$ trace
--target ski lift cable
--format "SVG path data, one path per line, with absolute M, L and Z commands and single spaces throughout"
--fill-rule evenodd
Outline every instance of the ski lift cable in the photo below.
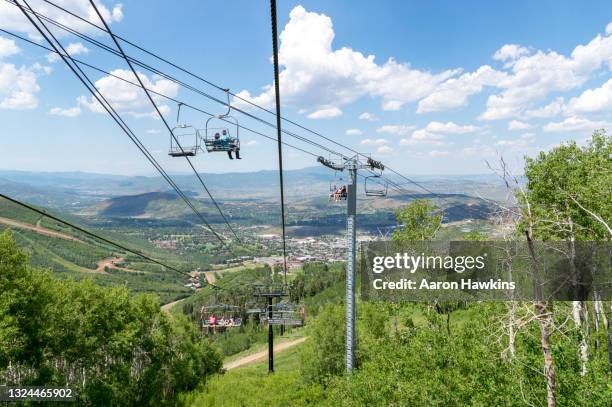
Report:
M 180 80 L 128 55 L 127 56 L 132 62 L 142 68 L 160 76 L 191 91 L 207 98 L 215 102 L 230 108 L 246 116 L 262 123 L 270 127 L 276 129 L 275 125 L 244 110 L 233 106 L 227 102 L 220 99 Z M 41 13 L 34 11 L 39 17 L 53 25 L 65 31 L 70 33 L 91 44 L 123 59 L 124 57 L 118 51 L 99 41 L 46 16 Z M 342 154 L 288 130 L 283 129 L 282 132 L 301 141 L 323 149 L 328 152 L 343 158 L 348 158 Z M 234 95 L 227 89 L 220 89 L 225 92 Z M 14 0 L 4 0 L 9 3 L 14 4 Z
M 70 58 L 75 62 L 81 65 L 96 71 L 137 87 L 140 87 L 139 84 L 119 76 L 74 57 Z M 215 116 L 214 114 L 190 104 L 151 89 L 147 88 L 149 92 L 159 96 L 188 108 L 211 117 Z M 0 31 L 6 34 L 52 53 L 58 53 L 53 49 L 42 45 L 10 31 L 0 28 Z M 254 134 L 268 139 L 275 142 L 277 141 L 275 138 L 243 125 L 239 125 L 241 129 L 245 130 Z M 302 148 L 283 141 L 282 144 L 289 147 L 314 157 L 318 157 L 319 155 Z
M 37 213 L 48 218 L 68 226 L 73 229 L 78 231 L 98 240 L 135 255 L 150 262 L 154 263 L 173 271 L 191 277 L 191 273 L 176 268 L 153 258 L 135 249 L 131 249 L 124 245 L 103 237 L 97 234 L 56 216 L 39 209 L 31 205 L 8 196 L 4 194 L 0 193 L 0 197 L 1 197 L 13 203 Z
M 150 102 L 154 106 L 155 110 L 183 154 L 184 152 L 183 148 L 180 144 L 177 137 L 173 134 L 172 129 L 161 112 L 136 71 L 132 63 L 123 50 L 119 42 L 103 17 L 93 0 L 89 0 L 91 5 L 101 21 L 105 26 L 107 31 L 133 73 Z M 224 213 L 206 185 L 204 181 L 189 158 L 190 157 L 185 156 L 186 160 L 198 179 L 200 183 L 208 195 L 222 217 L 224 221 L 236 239 L 240 242 L 241 240 L 236 233 Z
M 108 102 L 103 95 L 99 93 L 87 75 L 81 70 L 77 64 L 73 66 L 68 62 L 69 58 L 74 63 L 71 57 L 44 24 L 37 16 L 37 18 L 43 27 L 48 31 L 48 35 L 38 26 L 26 11 L 21 4 L 16 4 L 25 16 L 47 42 L 52 46 L 54 50 L 63 60 L 70 69 L 92 95 L 105 109 L 110 116 L 139 149 L 162 176 L 185 202 L 196 214 L 202 221 L 213 235 L 225 246 L 224 240 L 217 234 L 209 223 L 193 205 L 182 191 L 154 158 L 116 111 Z M 63 53 L 59 51 L 57 47 L 49 37 L 53 38 L 62 49 Z M 24 3 L 30 7 L 28 3 L 24 0 Z M 84 76 L 82 78 L 79 72 Z
M 141 87 L 138 84 L 119 76 L 74 57 L 71 57 L 72 61 L 96 71 L 137 87 Z M 215 115 L 195 106 L 151 89 L 147 88 L 148 91 L 175 103 L 182 105 L 195 111 L 199 112 L 208 116 L 212 117 Z M 44 45 L 38 43 L 12 32 L 0 28 L 0 32 L 7 34 L 22 41 L 43 49 L 49 52 L 57 53 L 55 50 Z M 393 189 L 403 194 L 414 194 L 414 192 L 404 189 L 401 185 L 383 176 L 382 178 L 391 185 Z M 258 131 L 240 124 L 241 129 L 245 130 L 257 135 L 275 142 L 278 141 L 274 138 Z M 300 151 L 313 157 L 318 157 L 318 155 L 295 145 L 283 141 L 282 144 L 293 149 Z
M 195 74 L 141 47 L 126 39 L 116 35 L 116 37 L 127 43 L 160 60 L 171 65 L 184 72 L 220 90 L 227 92 L 233 96 L 265 111 L 274 114 L 269 110 L 247 100 Z M 128 56 L 134 63 L 146 69 L 214 101 L 229 107 L 227 103 L 194 87 L 176 79 L 133 58 Z M 81 38 L 118 56 L 122 57 L 118 52 L 104 44 L 88 36 L 66 26 L 37 12 L 32 11 L 51 23 Z M 280 117 L 282 119 L 348 150 L 354 152 L 363 157 L 370 157 L 349 147 L 335 141 L 315 131 L 300 125 L 288 119 Z M 323 149 L 333 154 L 346 158 L 344 155 L 294 133 L 283 129 L 283 132 L 302 141 Z M 52 2 L 45 0 L 49 4 L 53 5 L 78 19 L 103 31 L 108 32 L 103 28 Z M 409 182 L 435 196 L 440 198 L 440 195 L 431 191 L 419 183 L 411 179 L 387 166 L 389 170 Z M 273 124 L 240 109 L 234 107 L 235 110 L 269 126 L 275 127 Z M 4 0 L 14 5 L 14 0 Z
M 147 54 L 185 73 L 219 90 L 225 91 L 227 88 L 218 85 L 188 70 L 133 42 L 123 37 L 117 35 L 116 37 L 122 41 Z M 298 127 L 310 133 L 364 157 L 367 156 L 352 148 L 342 144 L 313 130 L 287 118 L 281 116 L 281 119 Z M 48 0 L 43 0 L 47 3 L 63 11 L 93 27 L 106 32 L 104 28 L 53 2 Z M 441 195 L 430 190 L 419 183 L 391 168 L 387 166 L 385 167 L 398 176 L 431 194 L 437 197 L 441 197 Z M 252 106 L 269 113 L 275 116 L 274 112 L 239 95 L 229 92 L 230 95 Z M 15 0 L 4 0 L 11 3 Z M 335 152 L 333 153 L 342 156 L 344 155 Z

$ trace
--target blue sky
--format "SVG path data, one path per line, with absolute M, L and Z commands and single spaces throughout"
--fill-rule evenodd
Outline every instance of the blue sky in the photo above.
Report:
M 612 4 L 608 1 L 524 1 L 504 2 L 478 1 L 386 1 L 375 3 L 363 1 L 280 1 L 278 11 L 281 52 L 281 98 L 284 115 L 341 143 L 371 155 L 408 174 L 463 174 L 487 172 L 485 160 L 494 161 L 500 153 L 518 170 L 523 157 L 551 147 L 566 139 L 583 143 L 594 128 L 609 128 L 612 121 Z M 122 174 L 153 174 L 153 169 L 115 124 L 103 113 L 68 69 L 44 51 L 0 33 L 0 118 L 4 126 L 0 149 L 0 169 L 48 171 L 81 171 Z M 103 0 L 103 10 L 114 31 L 209 79 L 269 108 L 273 108 L 270 22 L 268 1 L 126 1 L 121 3 Z M 170 138 L 161 121 L 156 119 L 143 93 L 120 81 L 88 70 L 97 87 L 122 114 L 163 166 L 176 173 L 189 171 L 186 161 L 166 156 Z M 203 172 L 249 171 L 276 168 L 276 146 L 271 141 L 243 131 L 241 135 L 243 161 L 229 161 L 224 154 L 199 154 L 193 163 Z M 124 62 L 79 39 L 57 32 L 74 56 L 128 79 L 133 79 Z M 224 110 L 202 97 L 140 69 L 147 84 L 156 90 L 215 113 Z M 43 43 L 14 7 L 0 2 L 0 27 Z M 29 2 L 37 11 L 82 30 L 111 46 L 110 38 L 76 21 L 38 0 Z M 128 47 L 126 51 L 220 98 L 223 94 Z M 285 167 L 295 169 L 316 164 L 313 158 L 286 147 Z M 86 0 L 62 0 L 57 3 L 98 23 Z M 235 117 L 246 126 L 275 137 L 275 131 L 237 113 Z M 206 116 L 186 110 L 182 120 L 203 128 Z M 157 98 L 170 123 L 175 121 L 176 105 Z M 286 141 L 317 153 L 328 154 L 285 136 Z M 272 122 L 274 117 L 258 110 L 249 111 Z M 286 127 L 299 134 L 323 141 L 298 129 Z

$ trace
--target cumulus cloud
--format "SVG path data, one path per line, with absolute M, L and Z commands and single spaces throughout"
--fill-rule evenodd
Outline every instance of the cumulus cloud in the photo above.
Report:
M 400 140 L 400 145 L 405 146 L 413 146 L 421 144 L 426 144 L 440 146 L 447 144 L 440 140 L 445 136 L 428 132 L 424 129 L 420 129 L 413 132 L 410 138 L 405 138 Z
M 384 133 L 396 135 L 404 135 L 411 131 L 411 130 L 415 129 L 416 126 L 408 125 L 384 125 L 376 129 L 377 134 L 378 133 Z
M 423 128 L 416 130 L 412 133 L 410 138 L 400 140 L 400 145 L 411 146 L 421 144 L 426 144 L 438 146 L 445 145 L 449 143 L 442 141 L 449 135 L 467 134 L 476 132 L 481 130 L 481 128 L 473 125 L 460 125 L 453 122 L 442 123 L 444 122 L 431 121 Z
M 449 134 L 461 134 L 472 133 L 480 130 L 480 127 L 475 126 L 471 125 L 459 125 L 453 122 L 442 123 L 436 121 L 432 121 L 424 128 L 428 132 L 434 133 Z
M 79 115 L 80 115 L 81 111 L 80 107 L 76 106 L 71 108 L 63 109 L 59 107 L 55 107 L 51 109 L 50 108 L 49 114 L 58 116 L 69 117 L 75 117 Z
M 0 37 L 0 58 L 2 58 L 14 55 L 20 52 L 20 48 L 16 45 L 14 40 L 5 38 L 4 37 Z
M 376 145 L 383 145 L 388 144 L 388 140 L 384 139 L 385 138 L 371 139 L 368 138 L 361 141 L 360 144 L 365 145 L 371 145 L 369 146 Z
M 81 32 L 97 35 L 101 34 L 101 32 L 85 22 L 80 20 L 41 0 L 31 0 L 27 2 L 37 11 L 50 18 Z M 0 2 L 0 25 L 3 29 L 25 33 L 32 38 L 37 39 L 40 37 L 38 32 L 32 26 L 17 7 L 4 1 Z M 76 14 L 81 16 L 88 21 L 95 24 L 100 25 L 101 23 L 95 11 L 91 6 L 88 0 L 58 0 L 54 2 L 62 7 L 67 9 Z M 112 23 L 121 21 L 123 17 L 122 5 L 118 3 L 112 4 L 108 1 L 96 1 L 99 10 L 107 23 Z M 65 37 L 69 34 L 62 30 L 54 29 L 54 34 L 61 37 Z
M 573 113 L 587 113 L 604 111 L 605 110 L 610 111 L 612 108 L 612 78 L 598 88 L 585 90 L 581 95 L 570 100 L 567 107 L 568 112 Z
M 328 107 L 330 108 L 325 108 L 317 110 L 309 114 L 308 115 L 307 117 L 311 119 L 328 119 L 338 117 L 342 115 L 343 114 L 342 110 L 336 107 Z
M 35 95 L 40 89 L 37 80 L 37 76 L 32 68 L 24 67 L 17 68 L 14 64 L 8 63 L 2 63 L 0 66 L 0 109 L 20 110 L 37 108 L 38 100 Z
M 89 52 L 89 49 L 84 46 L 80 41 L 75 43 L 69 43 L 65 48 L 68 55 L 73 56 L 80 54 L 84 54 Z M 52 63 L 60 60 L 60 56 L 54 52 L 50 52 L 46 57 L 48 61 Z
M 519 138 L 521 139 L 510 139 L 500 140 L 496 142 L 497 147 L 498 146 L 513 147 L 524 147 L 528 142 L 529 141 L 523 138 Z
M 358 136 L 363 134 L 363 132 L 359 129 L 355 129 L 356 128 L 352 129 L 347 129 L 345 133 L 346 135 L 353 136 Z
M 506 44 L 496 51 L 493 56 L 494 60 L 505 62 L 509 60 L 515 60 L 524 55 L 530 54 L 527 48 L 520 46 L 516 44 Z
M 543 131 L 548 132 L 589 132 L 601 128 L 607 128 L 611 126 L 610 122 L 600 121 L 593 121 L 583 118 L 572 116 L 560 122 L 552 122 L 543 126 Z
M 541 118 L 547 118 L 556 116 L 563 112 L 565 108 L 565 103 L 563 97 L 558 97 L 550 103 L 544 106 L 534 109 L 525 111 L 528 117 Z
M 95 82 L 95 86 L 101 93 L 117 111 L 130 115 L 137 118 L 144 117 L 158 117 L 146 95 L 143 90 L 117 78 L 118 77 L 131 82 L 138 82 L 130 70 L 116 69 L 109 73 L 117 77 L 109 76 L 104 76 Z M 178 85 L 168 80 L 155 76 L 150 79 L 145 74 L 138 72 L 139 77 L 147 88 L 170 97 L 176 97 L 179 88 Z M 83 106 L 93 112 L 100 113 L 105 113 L 104 108 L 92 97 L 88 99 L 84 96 L 80 96 L 78 100 L 79 105 Z M 160 111 L 164 114 L 169 113 L 170 109 L 167 105 L 163 104 L 163 98 L 152 94 L 153 99 L 155 100 Z
M 552 92 L 560 92 L 572 90 L 582 85 L 591 75 L 605 64 L 611 65 L 612 59 L 612 34 L 607 32 L 605 36 L 598 35 L 586 45 L 577 45 L 568 58 L 554 51 L 538 51 L 532 54 L 521 56 L 509 62 L 512 73 L 505 79 L 499 82 L 496 86 L 505 89 L 502 93 L 488 96 L 487 109 L 479 118 L 483 120 L 495 120 L 519 116 L 525 110 L 535 103 L 544 99 Z
M 457 77 L 453 75 L 441 83 L 429 94 L 420 99 L 418 103 L 417 113 L 424 113 L 442 111 L 467 105 L 470 96 L 480 93 L 487 87 L 500 90 L 496 93 L 489 95 L 486 104 L 486 109 L 478 118 L 482 120 L 495 120 L 520 117 L 526 114 L 532 117 L 550 117 L 560 113 L 561 107 L 557 101 L 543 108 L 534 107 L 552 93 L 570 91 L 583 85 L 593 74 L 605 65 L 612 68 L 612 32 L 608 26 L 604 35 L 598 35 L 586 44 L 576 46 L 568 57 L 552 50 L 532 52 L 525 47 L 515 44 L 505 44 L 492 55 L 494 60 L 504 62 L 503 69 L 497 70 L 485 64 L 473 72 L 464 73 Z
M 290 12 L 289 19 L 280 36 L 279 62 L 281 66 L 280 85 L 284 102 L 295 107 L 313 106 L 318 109 L 327 106 L 342 106 L 353 102 L 363 96 L 378 97 L 382 99 L 382 108 L 386 110 L 397 110 L 405 104 L 427 96 L 437 85 L 456 74 L 458 70 L 449 70 L 437 73 L 416 69 L 405 63 L 398 62 L 392 58 L 381 64 L 377 63 L 374 55 L 366 55 L 347 47 L 333 49 L 333 42 L 335 35 L 331 18 L 323 14 L 308 11 L 299 4 Z M 252 95 L 247 91 L 240 92 L 241 96 L 268 107 L 272 105 L 274 98 L 274 88 L 268 84 L 259 95 Z
M 375 121 L 379 120 L 377 116 L 371 113 L 367 112 L 364 112 L 359 115 L 359 119 L 364 120 L 371 121 Z
M 479 67 L 474 73 L 466 73 L 456 78 L 452 78 L 446 81 L 439 86 L 430 94 L 419 101 L 417 111 L 419 114 L 424 113 L 442 111 L 467 105 L 468 97 L 481 92 L 485 86 L 494 86 L 507 77 L 507 74 L 496 70 L 487 65 Z
M 516 120 L 511 120 L 513 121 L 508 122 L 508 130 L 515 131 L 525 130 L 531 128 L 532 126 L 528 123 Z
M 393 148 L 387 145 L 383 145 L 383 146 L 378 147 L 376 151 L 376 154 L 382 155 L 386 155 L 390 154 L 395 151 L 394 150 Z

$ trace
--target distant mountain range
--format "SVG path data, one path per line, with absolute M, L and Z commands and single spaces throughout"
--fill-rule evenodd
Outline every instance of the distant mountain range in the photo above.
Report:
M 168 212 L 177 198 L 174 192 L 161 177 L 126 176 L 77 172 L 32 172 L 0 170 L 0 192 L 42 206 L 75 212 L 85 212 L 105 216 L 147 216 L 147 211 Z M 209 189 L 218 201 L 233 202 L 253 201 L 277 203 L 279 194 L 278 171 L 259 171 L 242 173 L 201 174 Z M 465 195 L 473 197 L 484 197 L 495 200 L 505 199 L 506 191 L 501 181 L 493 175 L 473 175 L 469 176 L 420 176 L 412 178 L 436 193 Z M 286 196 L 289 203 L 296 204 L 325 201 L 331 184 L 339 185 L 346 181 L 336 179 L 333 172 L 323 167 L 310 167 L 302 169 L 286 171 L 284 175 Z M 204 200 L 209 199 L 195 176 L 182 174 L 171 176 L 187 195 Z M 429 195 L 404 179 L 389 177 L 404 188 L 425 197 Z M 393 206 L 382 201 L 371 200 L 372 209 Z

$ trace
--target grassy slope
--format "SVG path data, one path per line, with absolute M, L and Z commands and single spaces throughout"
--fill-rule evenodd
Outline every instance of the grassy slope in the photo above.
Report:
M 181 396 L 181 401 L 190 406 L 256 406 L 307 406 L 322 400 L 323 394 L 322 389 L 303 385 L 299 374 L 301 344 L 289 349 L 275 357 L 275 374 L 269 375 L 267 371 L 267 361 L 262 362 L 235 369 L 213 378 L 194 391 Z

